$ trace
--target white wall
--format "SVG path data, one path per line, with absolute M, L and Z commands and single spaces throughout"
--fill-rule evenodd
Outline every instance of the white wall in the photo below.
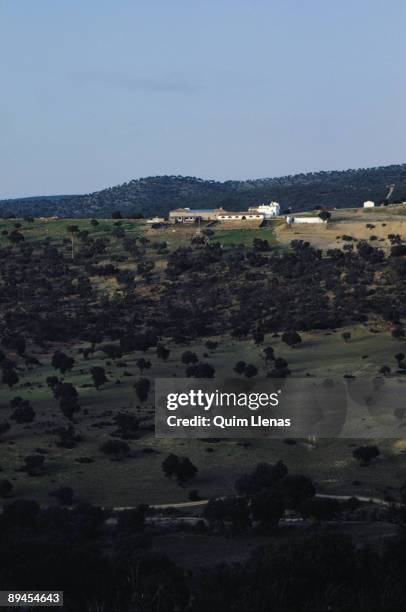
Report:
M 245 220 L 261 220 L 265 217 L 261 214 L 243 214 L 241 215 L 219 215 L 218 214 L 217 219 L 223 221 Z
M 287 223 L 304 224 L 324 224 L 328 222 L 324 220 L 319 217 L 287 217 L 286 219 Z

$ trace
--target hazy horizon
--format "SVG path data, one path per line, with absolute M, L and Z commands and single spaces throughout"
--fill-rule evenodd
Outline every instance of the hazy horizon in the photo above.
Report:
M 3 56 L 2 75 L 3 94 L 0 104 L 0 199 L 35 196 L 88 193 L 135 179 L 160 175 L 183 175 L 223 181 L 274 177 L 310 172 L 364 168 L 402 163 L 406 158 L 406 142 L 403 103 L 406 93 L 406 76 L 402 68 L 406 3 L 402 0 L 360 0 L 356 1 L 292 0 L 220 0 L 213 2 L 108 0 L 40 2 L 5 0 L 0 7 L 0 48 Z

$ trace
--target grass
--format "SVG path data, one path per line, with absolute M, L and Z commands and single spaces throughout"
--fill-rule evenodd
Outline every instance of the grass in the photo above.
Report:
M 142 417 L 152 416 L 153 406 L 140 407 L 133 390 L 133 382 L 139 375 L 135 362 L 140 352 L 124 356 L 125 367 L 113 362 L 106 366 L 102 353 L 95 353 L 91 359 L 79 361 L 79 345 L 62 348 L 76 358 L 76 366 L 64 378 L 78 388 L 82 410 L 78 415 L 76 429 L 84 439 L 72 450 L 55 447 L 56 435 L 49 434 L 56 426 L 67 425 L 51 392 L 44 382 L 47 376 L 56 373 L 50 365 L 50 355 L 35 353 L 43 365 L 31 371 L 20 371 L 21 383 L 13 390 L 1 392 L 0 408 L 4 421 L 9 418 L 8 401 L 17 394 L 30 400 L 37 415 L 33 424 L 26 426 L 13 425 L 2 441 L 2 477 L 12 480 L 16 495 L 37 499 L 43 503 L 51 503 L 48 493 L 62 484 L 72 486 L 78 499 L 89 500 L 107 506 L 134 505 L 141 502 L 164 503 L 187 501 L 189 489 L 198 489 L 202 498 L 233 493 L 233 486 L 237 477 L 262 461 L 274 462 L 282 458 L 292 472 L 306 473 L 313 478 L 319 491 L 376 496 L 384 496 L 393 487 L 398 488 L 404 479 L 403 447 L 398 440 L 377 440 L 383 457 L 369 468 L 360 468 L 352 458 L 352 449 L 364 441 L 350 440 L 319 440 L 315 448 L 302 441 L 293 446 L 285 444 L 283 440 L 252 439 L 247 446 L 246 441 L 230 439 L 217 443 L 201 439 L 157 439 L 151 431 L 142 431 L 139 439 L 130 441 L 131 457 L 119 463 L 110 460 L 99 451 L 99 446 L 115 429 L 112 417 L 123 408 Z M 264 345 L 272 345 L 277 355 L 286 358 L 294 376 L 305 376 L 307 372 L 315 375 L 374 374 L 384 362 L 393 365 L 395 354 L 404 348 L 404 342 L 391 338 L 387 332 L 372 334 L 362 325 L 351 329 L 352 339 L 346 344 L 339 333 L 306 333 L 301 348 L 289 349 L 279 338 L 267 337 Z M 207 350 L 202 344 L 187 347 L 216 367 L 216 375 L 234 376 L 233 365 L 241 359 L 254 364 L 263 374 L 265 365 L 261 357 L 262 348 L 251 341 L 236 342 L 228 336 L 218 337 L 219 347 L 204 357 Z M 170 452 L 189 457 L 199 470 L 197 478 L 184 488 L 162 475 L 161 462 Z M 184 374 L 179 370 L 180 356 L 185 347 L 170 346 L 171 352 L 168 362 L 158 361 L 152 349 L 146 355 L 153 367 L 144 374 L 151 379 Z M 29 477 L 19 471 L 25 456 L 34 453 L 38 447 L 47 450 L 45 475 L 38 477 Z M 91 384 L 90 368 L 95 365 L 105 366 L 109 382 L 98 392 Z M 76 462 L 80 457 L 91 457 L 95 462 L 85 465 Z M 25 385 L 29 381 L 35 384 L 32 390 Z M 145 454 L 145 448 L 154 449 L 153 453 Z M 124 376 L 124 371 L 130 372 L 131 376 Z
M 270 245 L 277 245 L 277 240 L 274 231 L 274 224 L 254 229 L 216 229 L 214 235 L 210 240 L 214 242 L 219 242 L 224 246 L 230 246 L 236 244 L 240 244 L 248 246 L 252 246 L 253 240 L 256 238 L 268 241 Z
M 210 237 L 210 242 L 220 242 L 224 247 L 228 247 L 239 244 L 248 246 L 252 246 L 252 243 L 255 238 L 266 239 L 270 244 L 276 246 L 278 242 L 274 231 L 275 227 L 281 223 L 280 221 L 268 221 L 266 226 L 254 228 L 249 226 L 249 221 L 247 228 L 241 227 L 231 227 L 224 223 L 218 223 L 208 228 L 214 231 L 214 235 Z M 170 249 L 181 247 L 189 246 L 191 239 L 198 233 L 198 226 L 195 224 L 178 224 L 176 225 L 171 225 L 165 230 L 155 230 L 149 229 L 147 235 L 151 240 L 166 241 Z
M 17 230 L 24 235 L 26 243 L 41 240 L 48 238 L 52 241 L 61 241 L 65 238 L 70 238 L 71 234 L 68 231 L 68 227 L 73 225 L 78 227 L 79 231 L 87 230 L 92 237 L 96 238 L 108 233 L 109 235 L 117 220 L 111 219 L 99 220 L 98 226 L 93 226 L 90 219 L 58 219 L 46 221 L 47 220 L 36 219 L 32 222 L 24 221 L 20 219 L 0 219 L 0 245 L 4 246 L 10 243 L 6 236 L 1 232 L 5 231 L 10 232 L 16 229 L 15 224 L 20 224 L 23 226 Z M 130 237 L 143 233 L 145 226 L 144 222 L 128 220 L 121 220 L 121 226 Z
M 393 205 L 385 207 L 377 207 L 373 208 L 363 209 L 363 212 L 378 214 L 406 216 L 406 207 L 403 203 L 398 205 Z

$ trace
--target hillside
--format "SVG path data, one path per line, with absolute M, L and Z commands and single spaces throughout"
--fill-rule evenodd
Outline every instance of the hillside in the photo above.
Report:
M 242 181 L 231 181 L 219 182 L 192 177 L 174 176 L 162 176 L 142 178 L 86 195 L 27 198 L 0 201 L 0 215 L 5 216 L 12 214 L 19 216 L 55 215 L 65 217 L 110 217 L 112 210 L 120 210 L 125 214 L 141 213 L 145 216 L 156 214 L 166 215 L 172 208 L 187 206 L 194 208 L 222 206 L 229 209 L 242 210 L 251 205 L 273 199 L 281 202 L 283 209 L 290 208 L 294 211 L 308 210 L 319 205 L 338 208 L 359 206 L 366 198 L 378 201 L 385 197 L 391 184 L 395 184 L 395 189 L 391 201 L 406 200 L 406 164 L 401 164 L 374 168 L 340 171 L 326 171 L 280 177 Z
M 158 438 L 153 431 L 155 379 L 215 377 L 220 389 L 224 380 L 235 379 L 236 388 L 249 377 L 260 388 L 267 378 L 340 378 L 349 375 L 373 381 L 384 366 L 392 370 L 387 382 L 397 380 L 397 355 L 405 353 L 405 338 L 401 335 L 406 319 L 404 256 L 392 257 L 391 220 L 395 207 L 377 209 L 376 213 L 360 211 L 335 211 L 330 225 L 317 228 L 290 228 L 278 220 L 258 229 L 230 228 L 228 224 L 213 226 L 206 245 L 196 240 L 195 227 L 180 224 L 167 230 L 151 227 L 142 221 L 112 220 L 69 219 L 22 221 L 16 229 L 14 220 L 0 220 L 0 281 L 2 305 L 0 312 L 0 407 L 1 479 L 11 482 L 13 499 L 34 499 L 47 506 L 53 501 L 49 494 L 63 485 L 73 488 L 76 503 L 91 502 L 106 507 L 187 502 L 191 490 L 197 489 L 202 499 L 231 495 L 237 478 L 260 463 L 283 461 L 293 473 L 305 473 L 326 493 L 376 497 L 394 496 L 405 478 L 405 442 L 367 432 L 378 443 L 382 458 L 368 469 L 354 462 L 348 438 L 318 439 L 311 453 L 303 441 L 288 445 L 285 439 L 250 438 L 248 446 L 232 439 Z M 161 464 L 169 452 L 185 456 L 199 469 L 192 481 L 181 485 L 164 475 Z M 324 249 L 329 244 L 343 250 L 322 258 L 302 239 L 312 239 L 313 245 Z M 125 442 L 124 454 L 107 452 L 102 448 L 107 441 Z M 282 335 L 286 329 L 298 330 L 301 340 L 294 348 Z M 26 457 L 42 456 L 34 471 L 22 467 Z M 344 249 L 350 243 L 336 237 L 353 231 L 355 249 Z M 354 237 L 378 235 L 369 248 Z M 238 362 L 251 365 L 251 376 L 234 369 Z M 147 394 L 139 393 L 140 380 L 150 381 Z M 406 235 L 405 222 L 397 230 L 403 239 Z M 271 347 L 273 359 L 264 359 L 266 348 Z M 404 402 L 400 392 L 397 400 L 403 415 Z M 375 228 L 365 228 L 373 214 Z M 287 234 L 293 243 L 285 249 Z

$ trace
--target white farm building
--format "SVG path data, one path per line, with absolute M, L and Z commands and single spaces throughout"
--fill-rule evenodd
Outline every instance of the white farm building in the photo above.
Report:
M 169 221 L 173 223 L 189 223 L 199 221 L 218 221 L 222 222 L 239 221 L 256 221 L 261 222 L 264 218 L 264 214 L 256 209 L 250 209 L 247 211 L 227 211 L 223 208 L 213 209 L 200 209 L 194 210 L 187 208 L 171 210 L 169 216 Z
M 363 203 L 363 207 L 366 208 L 373 208 L 375 207 L 375 203 L 372 201 L 366 201 Z
M 278 202 L 273 202 L 273 201 L 267 204 L 262 204 L 255 207 L 250 207 L 249 210 L 250 211 L 259 213 L 263 215 L 265 219 L 280 215 L 280 206 Z
M 327 220 L 324 220 L 317 216 L 313 217 L 304 217 L 306 216 L 300 217 L 301 216 L 295 217 L 291 216 L 287 216 L 286 219 L 286 223 L 290 225 L 291 224 L 327 224 Z
M 235 221 L 255 221 L 260 222 L 267 219 L 280 215 L 280 205 L 276 202 L 271 202 L 267 204 L 262 204 L 254 207 L 250 207 L 247 211 L 227 211 L 221 207 L 214 209 L 200 209 L 180 208 L 169 211 L 169 221 L 172 223 L 190 223 L 200 221 L 218 221 L 222 222 Z

